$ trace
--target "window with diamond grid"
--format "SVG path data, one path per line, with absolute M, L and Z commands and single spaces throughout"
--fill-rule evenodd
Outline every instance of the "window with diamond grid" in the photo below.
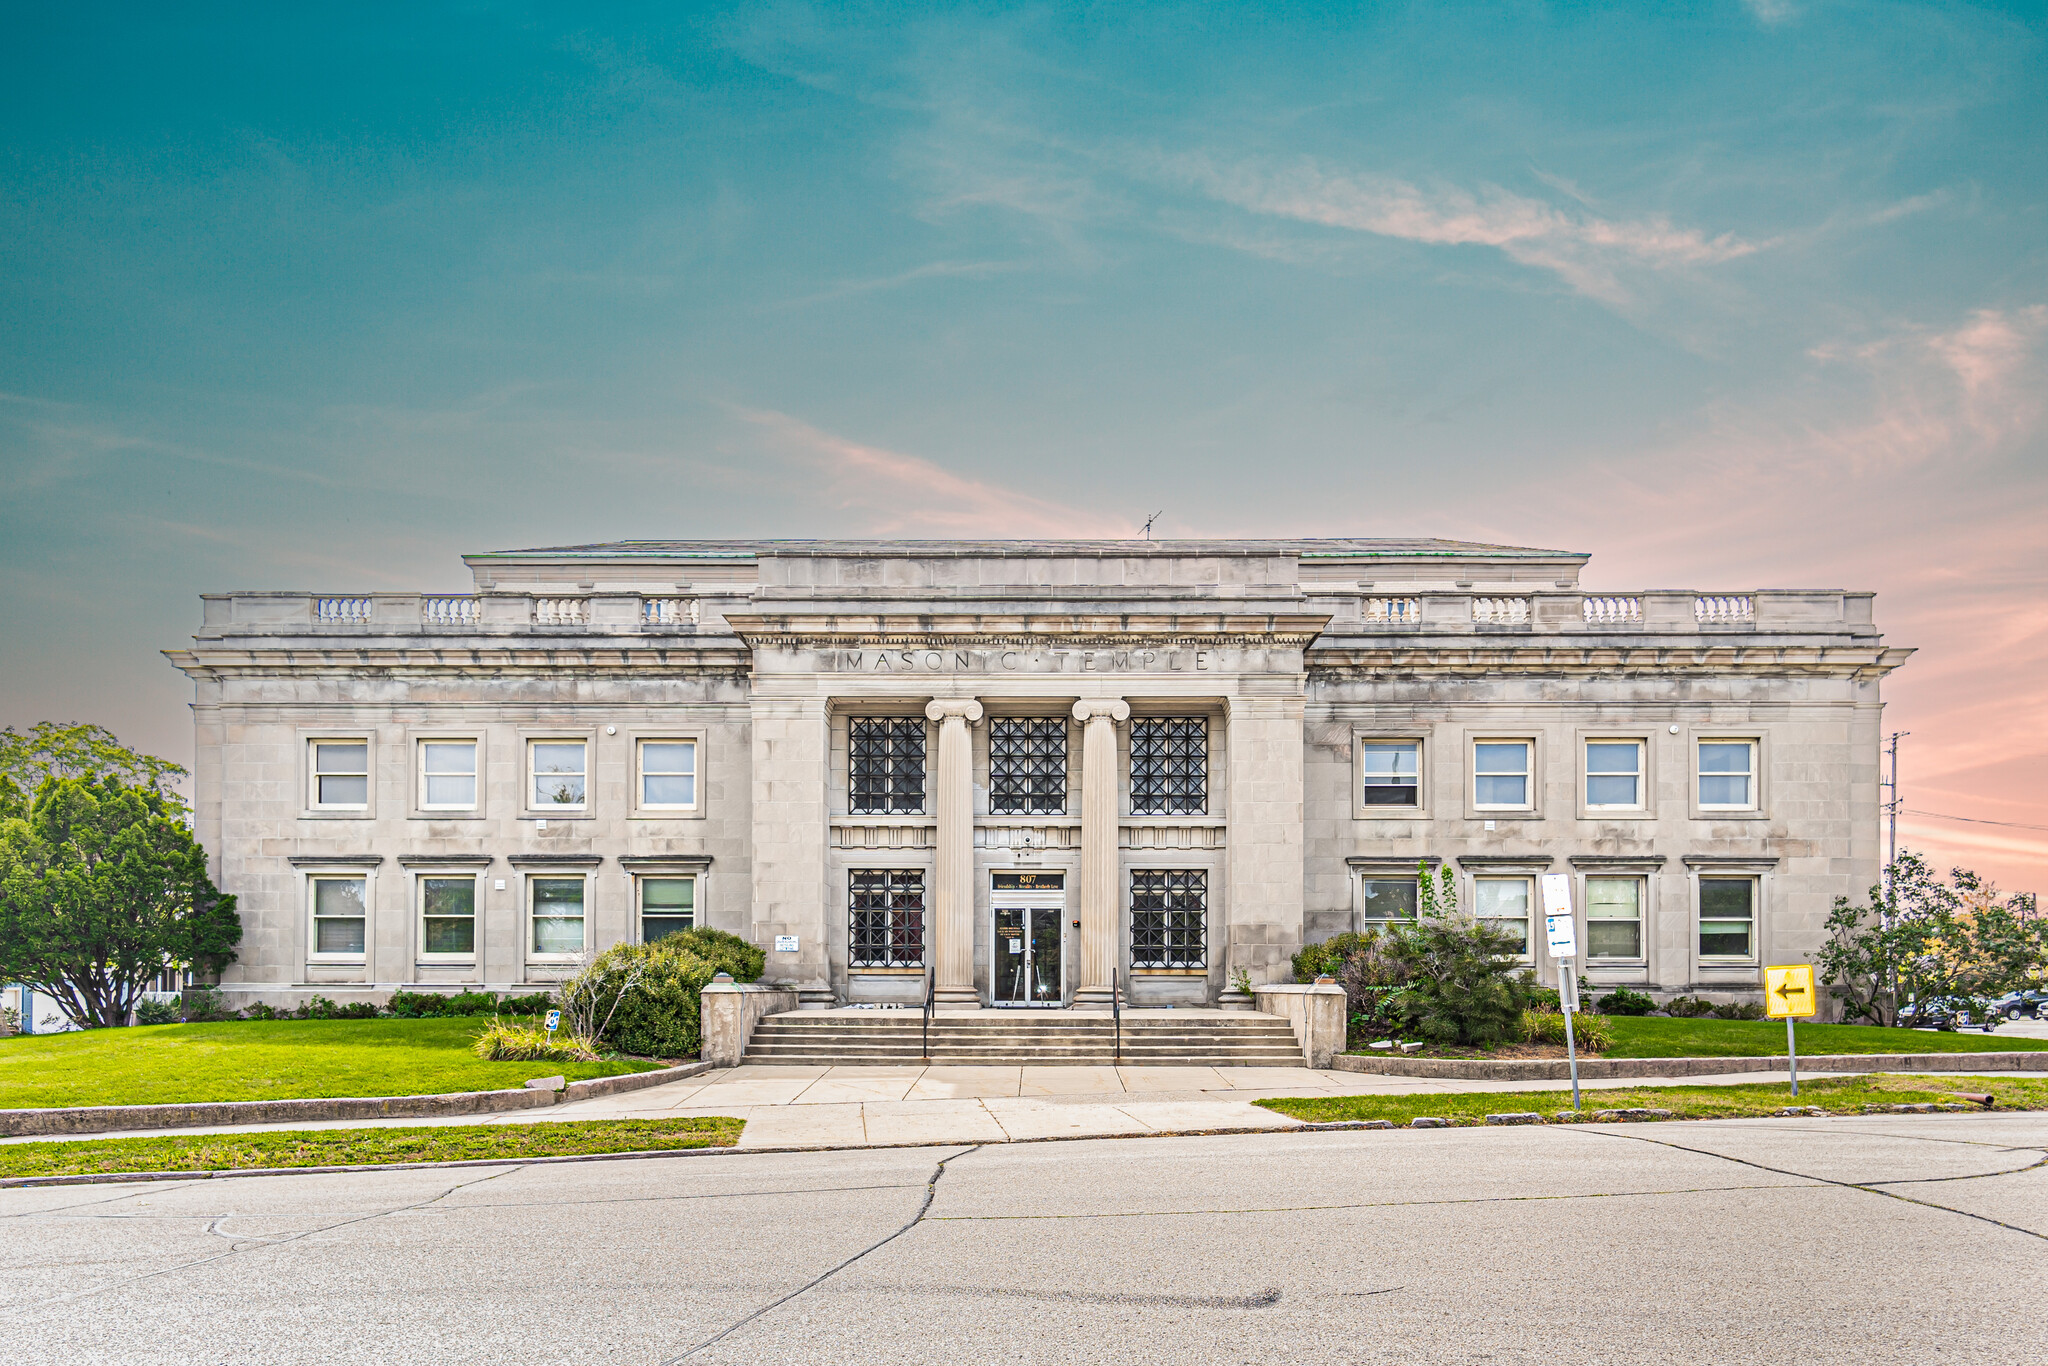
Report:
M 1133 815 L 1165 815 L 1204 814 L 1206 799 L 1206 720 L 1198 717 L 1142 718 L 1131 722 L 1131 800 Z
M 894 869 L 890 870 L 853 870 L 850 874 L 851 914 L 850 967 L 915 968 L 924 965 L 924 871 Z
M 1063 718 L 993 718 L 990 731 L 990 807 L 992 814 L 1064 814 L 1067 778 L 1067 727 Z
M 893 718 L 853 718 L 849 726 L 850 808 L 853 814 L 921 813 L 924 803 L 926 744 L 925 722 L 920 718 L 897 717 Z
M 1132 967 L 1137 968 L 1201 968 L 1206 966 L 1206 872 L 1202 870 L 1137 870 L 1132 873 Z

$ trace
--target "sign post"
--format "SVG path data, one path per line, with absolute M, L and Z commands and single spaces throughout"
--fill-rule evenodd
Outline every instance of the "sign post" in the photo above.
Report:
M 1581 1108 L 1573 1016 L 1579 1005 L 1575 972 L 1576 946 L 1575 920 L 1572 912 L 1569 875 L 1544 873 L 1540 879 L 1550 953 L 1558 962 L 1560 1007 L 1565 1020 L 1574 1112 Z
M 546 1012 L 545 1021 L 545 1031 L 551 1038 L 556 1031 L 560 1023 L 561 1013 L 560 1009 L 552 1009 Z
M 1791 1093 L 1795 1098 L 1798 1094 L 1795 1019 L 1812 1017 L 1818 1010 L 1813 967 L 1809 964 L 1765 967 L 1765 991 L 1768 1017 L 1786 1019 Z

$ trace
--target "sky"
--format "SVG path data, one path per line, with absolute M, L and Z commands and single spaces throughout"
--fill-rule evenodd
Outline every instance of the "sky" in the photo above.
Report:
M 0 724 L 95 720 L 138 747 L 189 762 L 191 686 L 160 656 L 196 629 L 202 591 L 464 590 L 462 552 L 647 536 L 1127 536 L 1158 510 L 1157 536 L 1441 536 L 1586 551 L 1593 588 L 1873 589 L 1886 639 L 1919 652 L 1886 682 L 1886 729 L 1903 731 L 1901 843 L 2023 889 L 2048 888 L 2048 18 L 2045 7 L 1711 0 L 1660 5 L 918 6 L 10 5 L 0 90 Z

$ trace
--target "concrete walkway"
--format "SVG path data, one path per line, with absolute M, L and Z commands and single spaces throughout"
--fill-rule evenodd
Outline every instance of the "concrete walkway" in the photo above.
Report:
M 1231 1129 L 1286 1129 L 1299 1123 L 1249 1103 L 1265 1097 L 1466 1093 L 1565 1088 L 1567 1083 L 1492 1082 L 1382 1076 L 1296 1068 L 979 1066 L 801 1067 L 748 1064 L 645 1090 L 529 1111 L 449 1118 L 303 1122 L 96 1134 L 86 1138 L 362 1127 L 521 1123 L 724 1115 L 748 1120 L 740 1147 L 869 1146 L 932 1142 L 995 1142 Z M 1785 1072 L 1753 1072 L 1718 1076 L 1585 1082 L 1585 1092 L 1640 1086 L 1784 1082 Z M 1802 1080 L 1822 1076 L 1802 1069 Z

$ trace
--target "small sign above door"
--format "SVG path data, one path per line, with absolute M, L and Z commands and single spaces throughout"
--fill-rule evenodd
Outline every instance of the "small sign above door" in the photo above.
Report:
M 995 871 L 992 886 L 995 891 L 1036 891 L 1063 890 L 1064 872 L 1015 872 Z

